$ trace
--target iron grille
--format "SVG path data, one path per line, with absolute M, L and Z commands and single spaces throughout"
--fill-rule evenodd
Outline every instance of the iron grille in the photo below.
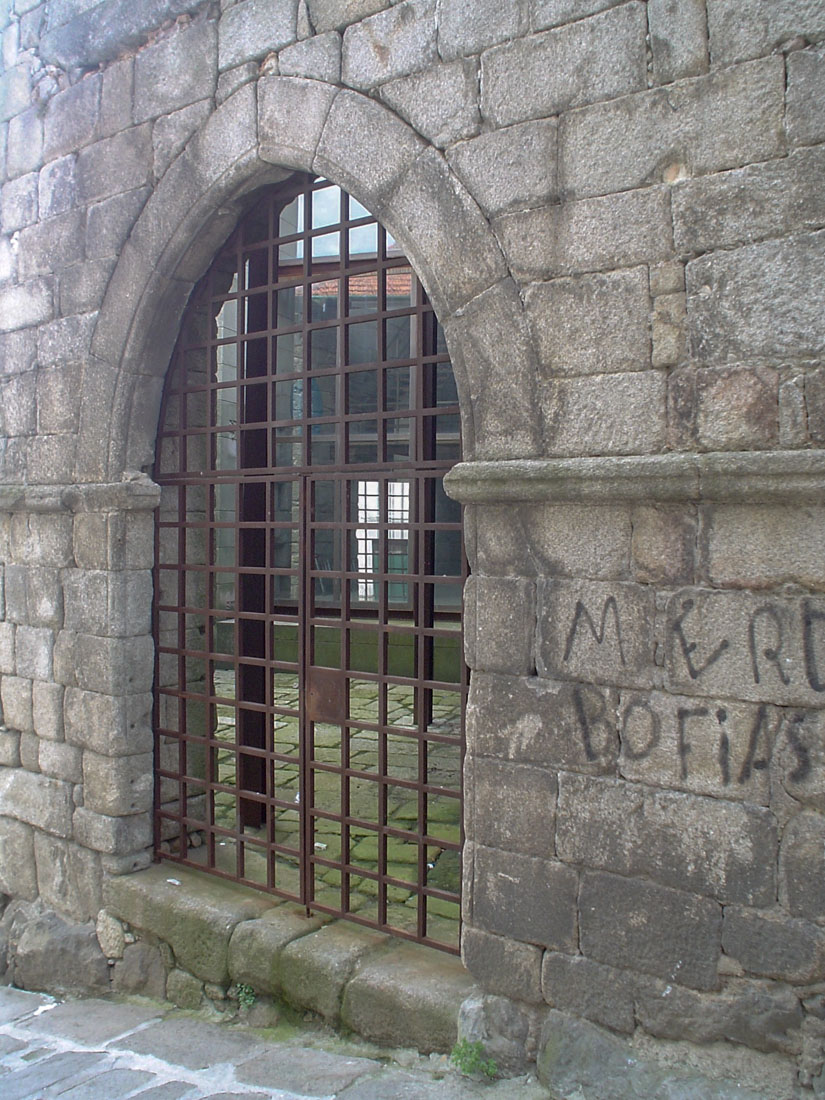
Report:
M 156 545 L 156 853 L 297 901 L 313 909 L 457 952 L 462 838 L 461 779 L 467 672 L 461 655 L 461 594 L 467 568 L 462 542 L 460 508 L 443 493 L 442 476 L 460 457 L 459 409 L 443 333 L 422 287 L 393 237 L 357 201 L 327 181 L 301 176 L 265 195 L 243 220 L 193 294 L 167 379 L 154 475 L 162 487 Z

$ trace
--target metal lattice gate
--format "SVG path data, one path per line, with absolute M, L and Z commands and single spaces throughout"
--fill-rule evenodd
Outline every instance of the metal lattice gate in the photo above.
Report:
M 187 312 L 164 394 L 155 473 L 163 493 L 157 528 L 156 848 L 160 854 L 301 902 L 308 907 L 457 951 L 459 926 L 463 717 L 467 678 L 461 648 L 461 593 L 466 572 L 459 507 L 445 496 L 441 478 L 460 456 L 459 415 L 453 375 L 440 328 L 419 281 L 391 235 L 356 201 L 328 182 L 303 176 L 266 195 L 242 222 L 196 290 Z

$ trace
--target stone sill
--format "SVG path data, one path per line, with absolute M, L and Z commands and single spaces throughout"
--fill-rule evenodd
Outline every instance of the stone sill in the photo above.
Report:
M 169 945 L 177 967 L 201 982 L 226 989 L 232 984 L 251 986 L 256 993 L 281 999 L 301 1011 L 312 1011 L 331 1026 L 353 1032 L 370 1041 L 387 1046 L 415 1047 L 422 1053 L 451 1051 L 457 1037 L 458 1012 L 465 998 L 478 992 L 458 959 L 434 949 L 390 937 L 346 921 L 307 915 L 303 908 L 237 884 L 168 861 L 135 873 L 111 878 L 104 883 L 105 910 L 130 926 L 139 937 Z
M 447 495 L 463 503 L 576 502 L 582 503 L 661 502 L 821 503 L 825 501 L 825 451 L 724 452 L 635 456 L 564 458 L 461 462 L 444 478 Z

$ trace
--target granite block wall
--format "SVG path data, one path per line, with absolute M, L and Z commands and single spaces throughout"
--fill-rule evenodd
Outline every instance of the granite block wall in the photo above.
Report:
M 159 496 L 150 479 L 162 381 L 189 293 L 257 189 L 298 170 L 329 176 L 382 219 L 405 249 L 434 302 L 453 356 L 463 411 L 464 459 L 447 480 L 466 508 L 466 540 L 473 572 L 466 594 L 467 659 L 472 671 L 467 753 L 464 961 L 481 990 L 462 1026 L 490 1042 L 537 1053 L 545 1080 L 559 1084 L 558 1037 L 585 1020 L 639 1049 L 714 1051 L 715 1072 L 764 1080 L 769 1067 L 802 1096 L 825 1091 L 825 557 L 822 538 L 825 479 L 825 200 L 825 3 L 814 0 L 244 0 L 211 4 L 185 0 L 1 0 L 0 18 L 0 892 L 14 905 L 39 905 L 80 923 L 98 918 L 104 878 L 136 871 L 150 860 L 153 512 Z

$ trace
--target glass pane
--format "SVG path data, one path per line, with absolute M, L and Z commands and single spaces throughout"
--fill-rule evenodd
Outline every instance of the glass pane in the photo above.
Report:
M 268 281 L 268 249 L 259 249 L 245 254 L 243 264 L 244 288 L 248 289 L 265 285 Z
M 232 337 L 237 336 L 238 332 L 238 302 L 236 298 L 223 303 L 216 317 L 216 337 L 220 340 Z
M 376 312 L 378 300 L 378 273 L 372 273 L 351 277 L 348 282 L 348 314 L 372 313 Z
M 317 522 L 339 522 L 341 518 L 339 482 L 330 481 L 315 481 L 313 487 L 312 510 L 312 519 Z
M 337 378 L 332 375 L 312 378 L 310 382 L 310 401 L 309 416 L 313 418 L 335 416 L 337 408 Z
M 387 723 L 394 726 L 409 727 L 415 727 L 414 689 L 410 686 L 398 684 L 388 684 L 387 689 Z M 409 639 L 407 644 L 411 645 L 413 640 Z M 400 772 L 400 777 L 404 777 L 404 773 Z
M 338 330 L 335 326 L 311 331 L 309 336 L 310 344 L 310 369 L 332 368 L 336 366 L 337 360 L 337 352 Z
M 289 373 L 298 372 L 303 369 L 303 335 L 300 331 L 275 337 L 275 369 L 277 373 Z
M 248 333 L 261 331 L 268 328 L 268 295 L 264 292 L 250 295 L 244 299 L 244 332 Z
M 304 254 L 304 244 L 303 239 L 279 245 L 278 255 L 279 269 L 280 267 L 282 277 L 286 277 L 290 271 L 293 277 L 296 273 L 293 269 L 302 265 Z
M 415 305 L 415 282 L 411 268 L 396 267 L 389 270 L 386 275 L 386 310 L 408 308 Z
M 335 260 L 336 262 L 340 257 L 340 232 L 324 234 L 312 238 L 312 255 L 313 259 Z
M 338 223 L 340 219 L 341 191 L 337 186 L 331 185 L 315 191 L 312 195 L 312 228 L 315 229 Z
M 303 287 L 297 286 L 278 291 L 275 295 L 275 311 L 276 315 L 275 324 L 280 327 L 302 323 L 303 318 Z
M 216 426 L 226 426 L 238 424 L 238 392 L 235 386 L 216 390 L 213 397 L 214 403 L 214 422 Z
M 458 404 L 458 397 L 453 370 L 451 363 L 443 363 L 436 366 L 436 406 L 440 406 Z
M 373 257 L 377 255 L 378 233 L 378 225 L 374 223 L 353 228 L 349 230 L 349 251 L 351 259 L 367 256 Z
M 214 435 L 215 445 L 215 470 L 237 469 L 237 441 L 235 432 L 219 432 Z
M 398 411 L 408 409 L 410 405 L 410 389 L 411 367 L 397 367 L 385 369 L 385 410 L 390 411 Z
M 364 217 L 371 216 L 369 211 L 359 202 L 351 196 L 349 196 L 349 216 L 350 220 L 355 220 Z
M 414 354 L 415 316 L 404 316 L 402 317 L 391 317 L 386 319 L 386 356 L 387 360 L 410 358 L 411 354 Z
M 347 411 L 352 414 L 377 412 L 377 374 L 376 370 L 352 372 L 347 377 Z
M 303 401 L 304 379 L 293 380 L 275 383 L 275 406 L 274 410 L 275 420 L 300 420 L 303 415 Z
M 376 361 L 378 356 L 377 333 L 377 321 L 368 321 L 349 325 L 347 331 L 348 350 L 347 355 L 347 362 L 352 364 L 372 362 Z
M 386 421 L 386 460 L 393 461 L 410 457 L 411 451 L 411 438 L 413 421 L 409 418 L 391 418 Z
M 279 236 L 288 236 L 302 232 L 304 227 L 304 195 L 299 195 L 286 205 L 281 212 L 279 220 Z
M 218 346 L 215 350 L 216 360 L 216 382 L 228 382 L 235 381 L 238 376 L 238 365 L 237 344 L 233 343 Z
M 317 321 L 337 319 L 338 313 L 338 279 L 329 279 L 311 284 L 310 290 L 311 300 L 310 308 L 311 320 Z
M 378 457 L 377 423 L 374 419 L 347 423 L 348 461 L 354 463 L 377 463 Z

